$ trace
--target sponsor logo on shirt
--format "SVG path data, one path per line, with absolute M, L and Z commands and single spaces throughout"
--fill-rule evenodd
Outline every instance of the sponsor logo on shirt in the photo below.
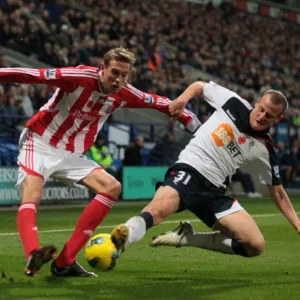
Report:
M 56 79 L 56 69 L 47 69 L 44 74 L 45 75 L 45 79 L 49 80 L 52 79 Z
M 97 118 L 90 115 L 87 113 L 79 111 L 81 110 L 76 110 L 73 114 L 74 117 L 81 120 L 84 120 L 92 122 L 96 120 Z
M 232 126 L 228 124 L 221 124 L 218 128 L 213 131 L 212 136 L 215 142 L 218 147 L 222 147 L 229 144 L 230 142 L 234 141 L 234 135 Z
M 241 154 L 240 150 L 235 140 L 233 129 L 231 125 L 227 124 L 221 124 L 219 127 L 212 132 L 212 137 L 215 143 L 218 147 L 222 147 L 225 146 L 229 151 L 232 156 L 235 157 Z

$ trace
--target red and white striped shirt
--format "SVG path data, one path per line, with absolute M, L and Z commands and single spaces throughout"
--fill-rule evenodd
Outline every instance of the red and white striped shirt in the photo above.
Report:
M 50 144 L 58 148 L 81 154 L 85 153 L 93 144 L 99 131 L 111 113 L 120 107 L 135 108 L 152 108 L 170 116 L 168 106 L 170 102 L 168 98 L 152 94 L 148 94 L 139 90 L 127 83 L 124 85 L 118 93 L 108 95 L 101 93 L 99 82 L 99 69 L 94 67 L 83 66 L 71 67 L 52 69 L 3 68 L 0 68 L 0 82 L 9 82 L 33 84 L 46 84 L 58 87 L 48 102 L 27 122 L 26 126 L 44 138 Z M 185 110 L 178 120 L 192 132 L 200 126 L 200 123 L 196 116 L 187 110 Z

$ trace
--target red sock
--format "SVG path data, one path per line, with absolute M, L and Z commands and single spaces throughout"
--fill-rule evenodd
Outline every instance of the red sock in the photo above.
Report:
M 17 225 L 21 241 L 22 241 L 26 259 L 29 257 L 31 251 L 35 250 L 40 248 L 38 238 L 38 232 L 36 224 L 36 217 L 37 207 L 35 203 L 31 202 L 25 202 L 20 205 L 17 215 Z
M 70 238 L 65 245 L 62 251 L 56 259 L 56 265 L 59 267 L 64 266 L 70 264 L 74 262 L 77 254 L 82 248 L 93 234 L 94 231 L 97 227 L 102 221 L 105 217 L 114 204 L 116 199 L 111 196 L 102 193 L 98 193 L 95 198 L 91 201 L 81 214 L 79 218 L 75 229 L 73 233 Z

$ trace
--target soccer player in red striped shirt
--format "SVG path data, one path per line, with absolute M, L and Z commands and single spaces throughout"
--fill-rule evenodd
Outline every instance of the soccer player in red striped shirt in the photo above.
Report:
M 61 252 L 51 265 L 51 271 L 54 276 L 70 276 L 91 277 L 96 275 L 85 270 L 76 261 L 76 256 L 113 206 L 121 191 L 121 184 L 101 167 L 83 155 L 93 144 L 98 133 L 111 113 L 120 107 L 137 108 L 152 108 L 170 116 L 168 108 L 170 102 L 168 98 L 143 92 L 127 83 L 127 79 L 135 60 L 134 54 L 123 48 L 115 48 L 104 54 L 104 61 L 99 69 L 94 67 L 84 66 L 49 69 L 5 68 L 0 69 L 0 82 L 14 82 L 32 84 L 46 84 L 58 87 L 56 91 L 46 104 L 29 121 L 20 137 L 18 162 L 19 168 L 17 186 L 22 188 L 22 197 L 17 216 L 17 225 L 27 261 L 25 275 L 34 276 L 43 264 L 51 260 L 56 255 L 56 247 L 52 246 L 40 247 L 36 222 L 36 217 L 45 181 L 51 177 L 72 185 L 84 186 L 96 192 L 95 198 L 89 203 L 80 216 L 74 231 Z M 190 112 L 185 110 L 178 119 L 184 126 L 193 133 L 200 125 L 198 119 Z

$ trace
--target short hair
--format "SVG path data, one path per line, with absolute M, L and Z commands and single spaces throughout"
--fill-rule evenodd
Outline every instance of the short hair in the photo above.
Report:
M 269 96 L 270 94 L 272 104 L 276 105 L 280 105 L 284 108 L 283 109 L 281 113 L 282 115 L 288 108 L 288 103 L 287 99 L 284 94 L 279 91 L 273 90 L 268 90 L 262 95 L 264 96 L 268 94 Z
M 110 63 L 110 61 L 114 60 L 127 63 L 130 63 L 131 67 L 135 63 L 136 59 L 134 53 L 131 52 L 122 47 L 116 47 L 118 48 L 114 48 L 105 53 L 104 58 L 104 63 L 106 67 L 108 67 Z

